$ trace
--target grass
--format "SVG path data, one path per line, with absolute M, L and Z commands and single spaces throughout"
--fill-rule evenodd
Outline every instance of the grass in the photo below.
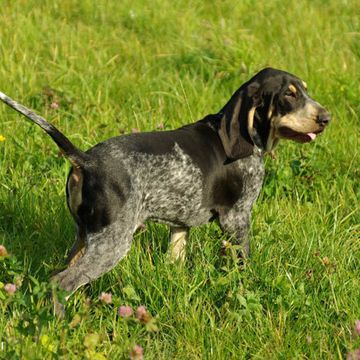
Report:
M 166 226 L 152 224 L 136 235 L 129 255 L 112 271 L 90 285 L 76 292 L 67 305 L 65 318 L 62 322 L 52 316 L 47 281 L 52 271 L 61 266 L 75 236 L 73 224 L 65 203 L 65 182 L 69 166 L 50 139 L 38 128 L 4 105 L 0 106 L 0 134 L 6 139 L 0 142 L 0 243 L 6 246 L 12 256 L 0 260 L 0 284 L 18 282 L 18 289 L 12 297 L 0 288 L 0 359 L 125 359 L 135 344 L 142 345 L 146 359 L 341 359 L 360 346 L 360 339 L 352 334 L 355 320 L 360 318 L 360 218 L 359 203 L 360 191 L 359 58 L 360 54 L 359 11 L 356 1 L 230 1 L 96 1 L 2 0 L 0 18 L 0 90 L 34 109 L 60 128 L 80 148 L 85 149 L 106 138 L 136 129 L 144 131 L 162 127 L 172 129 L 217 111 L 240 85 L 261 68 L 271 66 L 286 70 L 306 80 L 312 95 L 333 114 L 333 122 L 324 135 L 311 144 L 280 143 L 275 160 L 266 159 L 267 175 L 263 190 L 253 211 L 252 232 L 252 257 L 241 272 L 230 254 L 220 255 L 223 237 L 215 223 L 192 230 L 187 260 L 183 266 L 168 264 L 165 253 L 168 234 Z M 134 321 L 117 318 L 117 307 L 125 304 L 133 306 L 145 305 L 154 318 L 158 330 Z M 102 291 L 113 293 L 113 305 L 104 304 L 97 300 Z M 50 107 L 54 100 L 60 104 L 58 110 Z

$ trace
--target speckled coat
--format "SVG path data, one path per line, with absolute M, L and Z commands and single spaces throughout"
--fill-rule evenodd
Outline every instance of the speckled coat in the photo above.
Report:
M 221 140 L 217 132 L 217 116 L 208 116 L 204 120 L 173 131 L 134 134 L 110 139 L 92 148 L 88 153 L 93 158 L 100 159 L 89 172 L 84 171 L 82 199 L 77 210 L 77 223 L 79 228 L 86 227 L 87 237 L 87 250 L 84 256 L 79 260 L 79 264 L 89 261 L 84 267 L 83 282 L 95 277 L 113 267 L 129 251 L 133 234 L 138 226 L 147 220 L 152 220 L 170 225 L 173 231 L 201 225 L 217 218 L 222 229 L 232 236 L 232 241 L 243 245 L 245 254 L 249 251 L 248 233 L 252 206 L 260 191 L 264 175 L 262 151 L 255 146 L 252 155 L 227 163 Z M 80 266 L 76 266 L 77 278 Z M 92 275 L 93 268 L 96 274 Z
M 73 165 L 67 184 L 67 203 L 76 223 L 78 232 L 77 241 L 69 255 L 69 267 L 52 278 L 64 289 L 71 292 L 113 268 L 131 247 L 133 233 L 145 220 L 152 220 L 170 225 L 176 258 L 182 252 L 189 228 L 217 219 L 223 231 L 232 237 L 232 242 L 242 245 L 244 256 L 249 254 L 248 233 L 252 206 L 259 194 L 264 177 L 263 154 L 273 148 L 280 137 L 306 142 L 313 140 L 325 127 L 331 118 L 325 109 L 308 96 L 305 83 L 294 76 L 281 70 L 268 68 L 261 71 L 237 90 L 226 104 L 217 114 L 209 115 L 197 122 L 172 131 L 131 134 L 109 139 L 84 152 L 77 148 L 58 130 L 45 120 L 0 92 L 0 99 L 33 121 L 51 136 Z

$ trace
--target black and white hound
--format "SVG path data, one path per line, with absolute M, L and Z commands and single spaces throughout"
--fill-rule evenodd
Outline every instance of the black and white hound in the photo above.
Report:
M 279 139 L 288 139 L 303 143 L 309 142 L 322 132 L 330 120 L 330 115 L 322 106 L 309 97 L 305 82 L 286 72 L 266 67 L 239 88 L 220 111 L 201 120 L 172 131 L 137 133 L 111 138 L 84 152 L 75 147 L 59 130 L 39 116 L 0 92 L 1 100 L 33 121 L 49 134 L 72 164 L 66 187 L 68 206 L 77 226 L 77 240 L 70 252 L 67 268 L 54 276 L 53 280 L 63 289 L 70 293 L 112 269 L 126 254 L 130 248 L 134 231 L 147 219 L 167 224 L 171 227 L 170 253 L 174 259 L 184 258 L 184 250 L 189 228 L 217 219 L 223 231 L 232 236 L 238 244 L 242 245 L 244 257 L 249 254 L 248 232 L 252 207 L 260 191 L 264 176 L 263 156 L 274 149 Z

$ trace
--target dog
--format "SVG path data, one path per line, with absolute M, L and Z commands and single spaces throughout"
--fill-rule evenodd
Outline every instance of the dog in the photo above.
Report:
M 171 227 L 170 252 L 171 259 L 184 259 L 186 242 L 190 228 L 217 219 L 222 230 L 234 239 L 233 243 L 242 245 L 242 256 L 249 257 L 249 242 L 248 235 L 252 207 L 260 192 L 264 176 L 263 154 L 272 152 L 280 139 L 287 139 L 302 143 L 312 142 L 330 122 L 330 115 L 327 110 L 308 95 L 306 83 L 290 73 L 272 68 L 265 68 L 240 87 L 221 110 L 196 122 L 171 131 L 136 133 L 111 138 L 84 152 L 75 147 L 72 142 L 51 124 L 4 94 L 0 93 L 1 100 L 40 126 L 55 142 L 72 164 L 66 186 L 67 204 L 77 227 L 77 239 L 69 255 L 67 268 L 51 278 L 59 287 L 70 294 L 80 287 L 96 279 L 113 268 L 126 254 L 131 246 L 133 234 L 147 219 L 167 224 Z

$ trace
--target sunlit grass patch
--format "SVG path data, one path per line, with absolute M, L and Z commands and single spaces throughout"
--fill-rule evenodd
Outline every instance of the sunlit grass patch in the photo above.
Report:
M 139 358 L 152 359 L 280 359 L 337 359 L 356 355 L 360 345 L 357 322 L 360 318 L 360 211 L 359 123 L 360 99 L 358 3 L 354 1 L 327 1 L 209 2 L 77 1 L 3 1 L 0 16 L 0 90 L 34 109 L 58 127 L 80 148 L 86 149 L 106 138 L 128 132 L 172 129 L 218 111 L 240 85 L 261 68 L 271 66 L 286 70 L 306 80 L 311 95 L 330 110 L 334 119 L 326 132 L 313 143 L 301 146 L 290 142 L 281 143 L 274 159 L 266 158 L 267 177 L 252 216 L 252 257 L 240 269 L 216 223 L 192 229 L 185 265 L 170 264 L 166 256 L 168 230 L 165 226 L 149 223 L 135 236 L 132 249 L 113 271 L 75 293 L 68 302 L 64 321 L 53 317 L 48 280 L 51 273 L 62 266 L 75 237 L 75 230 L 65 202 L 65 183 L 69 165 L 51 141 L 37 128 L 13 111 L 0 104 L 0 356 L 9 359 L 104 359 Z M 139 307 L 152 317 L 148 322 L 140 321 L 135 315 Z

